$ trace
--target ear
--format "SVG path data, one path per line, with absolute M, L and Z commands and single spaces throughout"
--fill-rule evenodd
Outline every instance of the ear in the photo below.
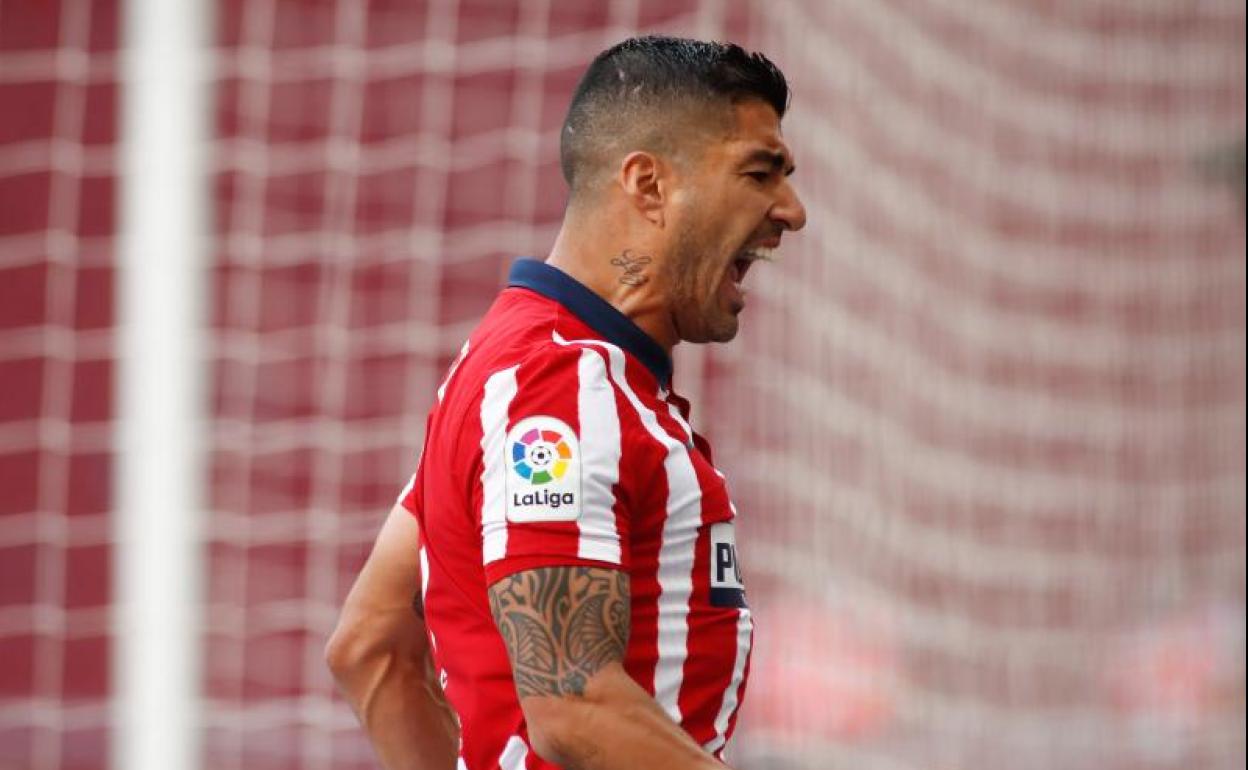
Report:
M 657 156 L 645 151 L 635 151 L 630 153 L 621 161 L 617 179 L 626 197 L 645 218 L 659 226 L 663 226 L 665 220 L 664 211 L 671 198 L 672 168 Z

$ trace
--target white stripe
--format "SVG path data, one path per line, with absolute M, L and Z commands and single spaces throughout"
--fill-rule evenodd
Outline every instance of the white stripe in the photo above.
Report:
M 416 482 L 418 471 L 413 473 L 409 480 L 396 499 L 396 505 L 401 505 L 413 488 Z
M 447 387 L 455 372 L 466 356 L 469 350 L 469 340 L 465 340 L 463 346 L 455 359 L 452 363 L 445 378 L 437 390 L 437 400 L 439 403 L 443 400 Z M 401 503 L 404 498 L 409 494 L 416 481 L 417 473 L 414 473 L 398 497 L 397 502 Z M 419 467 L 419 456 L 417 466 Z
M 513 735 L 509 739 L 507 744 L 500 756 L 498 763 L 501 770 L 523 770 L 528 753 L 528 748 L 521 737 Z
M 422 545 L 418 550 L 421 573 L 420 577 L 421 587 L 421 601 L 423 606 L 427 598 L 430 574 L 427 550 Z M 426 632 L 428 636 L 434 657 L 435 663 L 438 655 L 438 644 L 436 635 L 432 629 L 427 627 Z M 437 670 L 439 683 L 444 691 L 447 687 L 448 679 L 445 669 L 439 666 Z
M 738 512 L 736 507 L 729 495 L 728 504 L 730 509 L 734 517 L 737 516 Z M 727 480 L 725 475 L 718 469 L 713 467 L 712 469 L 723 481 L 727 489 Z
M 579 525 L 578 557 L 621 564 L 621 547 L 614 509 L 614 486 L 618 482 L 621 451 L 620 428 L 614 389 L 607 377 L 606 367 L 601 354 L 587 348 L 582 350 L 578 365 L 578 417 L 580 428 L 582 495 Z
M 420 568 L 420 589 L 421 603 L 424 604 L 427 599 L 428 588 L 429 584 L 429 564 L 427 551 L 423 544 L 418 549 L 418 556 Z M 430 640 L 435 656 L 437 652 L 437 644 L 435 635 L 432 629 L 427 629 L 427 633 Z
M 470 340 L 465 340 L 463 346 L 455 359 L 452 363 L 445 378 L 437 390 L 437 398 L 438 402 L 442 402 L 446 390 L 457 369 L 468 353 Z
M 753 625 L 751 611 L 747 608 L 738 609 L 736 644 L 733 672 L 714 723 L 716 736 L 704 744 L 704 748 L 713 754 L 721 750 L 727 740 L 726 735 L 730 721 L 739 704 L 739 693 L 751 647 Z M 669 413 L 687 433 L 688 439 L 692 441 L 693 430 L 674 404 L 668 402 Z M 724 474 L 715 468 L 715 474 L 726 481 Z M 729 505 L 735 517 L 736 509 L 730 499 Z
M 714 725 L 716 736 L 704 745 L 705 749 L 712 753 L 719 751 L 727 741 L 726 735 L 731 718 L 739 705 L 738 696 L 745 673 L 746 664 L 750 653 L 753 624 L 750 610 L 746 608 L 738 609 L 736 655 L 731 679 L 722 701 Z
M 658 660 L 655 673 L 655 700 L 675 722 L 680 722 L 679 694 L 683 681 L 683 666 L 687 656 L 688 616 L 692 585 L 692 572 L 698 531 L 701 521 L 701 492 L 687 448 L 659 425 L 657 415 L 642 403 L 625 378 L 625 356 L 620 348 L 600 340 L 586 339 L 571 343 L 599 346 L 608 353 L 611 377 L 637 413 L 643 425 L 653 438 L 666 449 L 664 468 L 668 482 L 668 499 L 659 555 L 658 580 L 660 587 L 658 622 Z M 561 345 L 571 344 L 555 333 L 554 340 Z
M 726 735 L 730 721 L 739 704 L 739 693 L 750 651 L 753 625 L 751 613 L 747 607 L 738 610 L 736 646 L 732 675 L 714 723 L 716 736 L 704 744 L 704 748 L 713 754 L 721 750 L 727 740 Z M 692 442 L 693 430 L 675 405 L 668 401 L 669 413 L 687 433 L 688 440 Z M 725 474 L 714 468 L 715 473 L 726 482 Z M 735 506 L 729 499 L 729 505 L 735 517 L 736 513 Z
M 429 564 L 427 552 L 423 544 L 419 549 L 419 560 L 421 572 L 421 593 L 422 603 L 427 597 L 428 588 L 429 582 Z
M 691 442 L 693 435 L 693 430 L 674 403 L 668 402 L 667 403 L 669 413 L 677 423 L 684 430 L 686 435 L 685 439 L 686 443 Z
M 507 467 L 504 454 L 509 407 L 517 392 L 516 370 L 517 365 L 492 374 L 485 385 L 481 410 L 483 469 L 481 477 L 482 489 L 482 556 L 484 565 L 502 558 L 506 553 L 507 535 L 505 515 L 505 488 Z

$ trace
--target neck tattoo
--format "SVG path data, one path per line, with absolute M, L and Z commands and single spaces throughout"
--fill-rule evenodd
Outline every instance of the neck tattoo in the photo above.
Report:
M 631 249 L 626 249 L 619 256 L 612 259 L 610 263 L 623 271 L 619 279 L 619 283 L 630 286 L 639 286 L 646 283 L 649 279 L 643 269 L 652 262 L 652 257 L 648 255 L 638 255 Z

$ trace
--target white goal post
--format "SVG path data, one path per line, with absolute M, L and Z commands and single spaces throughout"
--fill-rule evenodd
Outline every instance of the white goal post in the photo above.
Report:
M 113 667 L 116 698 L 112 767 L 118 770 L 193 770 L 201 763 L 199 712 L 202 570 L 201 530 L 204 518 L 203 445 L 205 379 L 204 334 L 209 187 L 205 152 L 209 135 L 208 58 L 211 13 L 207 3 L 129 0 L 124 6 L 121 152 L 120 267 L 118 276 L 117 501 Z

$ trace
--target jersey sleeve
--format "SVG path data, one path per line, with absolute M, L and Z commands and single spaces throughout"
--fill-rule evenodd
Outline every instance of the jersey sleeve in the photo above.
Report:
M 420 484 L 423 466 L 423 462 L 418 464 L 417 470 L 413 474 L 395 501 L 419 520 L 421 510 L 420 497 Z
M 619 481 L 624 450 L 621 433 L 619 392 L 611 380 L 603 353 L 591 346 L 553 345 L 514 367 L 498 372 L 487 380 L 481 405 L 481 444 L 480 483 L 474 485 L 482 539 L 482 559 L 489 584 L 517 571 L 546 566 L 588 565 L 627 569 L 628 500 Z
M 420 521 L 423 513 L 423 478 L 426 454 L 433 421 L 432 411 L 426 421 L 425 436 L 417 463 L 417 467 L 413 474 L 398 496 L 396 503 L 404 508 Z

